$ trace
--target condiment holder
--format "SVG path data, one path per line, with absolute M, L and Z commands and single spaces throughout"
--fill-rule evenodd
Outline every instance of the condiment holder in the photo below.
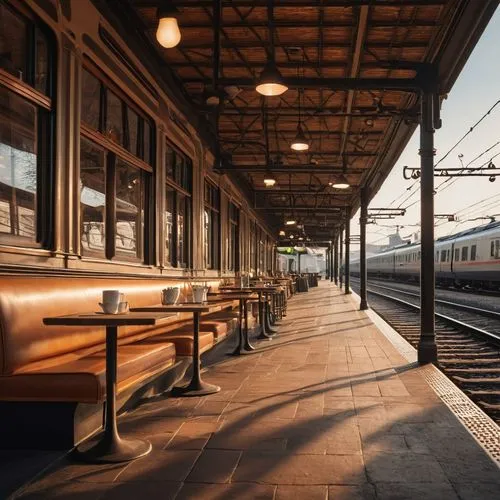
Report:
M 176 287 L 166 287 L 168 288 L 162 290 L 161 297 L 161 301 L 163 305 L 172 305 L 176 304 L 180 295 L 180 288 Z

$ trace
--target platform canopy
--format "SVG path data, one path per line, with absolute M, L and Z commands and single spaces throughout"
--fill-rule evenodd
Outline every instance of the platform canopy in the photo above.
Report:
M 299 219 L 306 233 L 313 239 L 328 239 L 348 214 L 353 214 L 359 206 L 360 187 L 366 186 L 371 198 L 382 184 L 419 123 L 419 102 L 421 90 L 431 85 L 435 86 L 437 96 L 443 98 L 449 91 L 498 4 L 497 0 L 278 0 L 176 0 L 171 2 L 159 0 L 130 0 L 124 3 L 113 0 L 107 4 L 124 27 L 139 33 L 143 43 L 149 44 L 153 63 L 161 65 L 166 83 L 183 91 L 177 93 L 178 101 L 185 100 L 198 123 L 205 123 L 208 136 L 212 137 L 219 171 L 229 173 L 253 198 L 255 206 L 278 232 L 287 218 Z M 158 6 L 173 5 L 179 10 L 178 21 L 182 38 L 176 48 L 164 49 L 157 43 Z M 266 63 L 274 61 L 288 89 L 280 96 L 264 97 L 256 91 L 256 83 Z M 290 146 L 296 136 L 299 119 L 309 150 L 295 152 Z M 264 179 L 270 175 L 277 182 L 271 187 L 265 187 Z M 341 181 L 350 185 L 346 190 L 330 186 Z

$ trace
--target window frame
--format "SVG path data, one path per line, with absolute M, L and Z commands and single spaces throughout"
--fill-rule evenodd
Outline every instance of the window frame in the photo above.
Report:
M 227 270 L 235 273 L 240 271 L 240 219 L 241 221 L 240 212 L 241 208 L 230 199 L 228 202 L 228 215 L 227 219 L 228 225 L 228 255 Z M 234 242 L 233 239 L 233 229 L 234 231 Z M 232 218 L 233 213 L 236 217 Z
M 6 245 L 23 248 L 54 249 L 54 220 L 55 202 L 54 198 L 55 170 L 56 105 L 57 99 L 56 89 L 57 75 L 57 40 L 51 28 L 24 4 L 15 0 L 2 1 L 2 6 L 7 9 L 27 23 L 26 41 L 27 45 L 27 55 L 26 66 L 30 75 L 27 81 L 22 80 L 0 67 L 0 87 L 24 100 L 36 108 L 35 142 L 36 146 L 36 175 L 35 228 L 34 238 L 6 233 L 0 233 L 0 245 Z M 42 92 L 35 87 L 35 76 L 37 58 L 36 43 L 38 33 L 42 34 L 47 44 L 47 72 L 46 93 Z
M 205 218 L 205 214 L 208 210 L 208 215 L 210 219 L 210 236 L 208 240 L 204 242 L 204 265 L 206 269 L 215 270 L 220 270 L 221 239 L 220 216 L 220 207 L 221 197 L 220 188 L 208 178 L 205 178 L 204 183 L 204 211 L 203 215 Z M 204 228 L 204 239 L 206 236 L 205 225 Z M 210 254 L 206 255 L 206 250 L 208 249 Z M 207 194 L 209 194 L 209 198 L 207 201 Z M 215 201 L 213 200 L 215 192 Z
M 173 193 L 172 237 L 172 241 L 170 242 L 169 257 L 167 261 L 165 250 L 163 265 L 170 268 L 177 269 L 188 269 L 192 268 L 192 253 L 193 209 L 193 197 L 192 193 L 193 179 L 193 163 L 192 158 L 185 154 L 166 138 L 166 142 L 165 155 L 164 153 L 165 162 L 164 166 L 165 170 L 165 182 L 164 186 L 165 206 L 164 217 L 166 217 L 166 206 L 168 198 L 167 191 L 170 189 Z M 184 265 L 179 265 L 179 237 L 178 216 L 179 196 L 183 196 L 185 200 L 189 200 L 189 204 L 185 205 L 187 208 L 187 215 L 184 222 L 183 236 L 184 248 Z M 185 163 L 182 168 L 186 168 L 187 180 L 186 184 L 183 186 L 176 181 L 176 155 L 180 155 Z M 174 168 L 171 177 L 167 171 L 167 156 L 170 150 L 174 153 Z M 167 236 L 164 231 L 164 249 L 166 249 Z
M 80 227 L 80 253 L 83 258 L 95 258 L 108 261 L 140 263 L 146 265 L 154 263 L 155 232 L 154 213 L 155 202 L 154 191 L 154 161 L 155 157 L 152 153 L 155 147 L 154 120 L 134 104 L 110 78 L 85 56 L 81 71 L 86 71 L 96 78 L 100 84 L 98 131 L 80 119 L 80 137 L 103 150 L 104 157 L 105 183 L 105 229 L 104 254 L 83 249 L 81 243 L 82 239 L 81 200 L 79 213 Z M 136 256 L 127 255 L 116 247 L 117 231 L 117 215 L 116 174 L 118 161 L 121 161 L 140 172 L 142 189 L 141 196 L 141 203 L 138 208 L 143 214 L 140 234 L 136 233 L 137 248 Z M 150 127 L 149 156 L 152 162 L 148 164 L 144 159 L 133 154 L 127 149 L 128 128 L 127 123 L 128 109 L 132 109 L 139 117 L 138 123 L 148 123 Z M 121 100 L 123 130 L 125 143 L 122 145 L 109 138 L 104 132 L 107 121 L 107 92 L 110 92 Z M 145 140 L 144 131 L 144 125 L 138 126 L 137 139 L 137 151 L 144 156 L 145 150 L 138 144 Z M 142 131 L 142 141 L 140 141 L 139 131 Z M 81 171 L 78 176 L 81 180 Z

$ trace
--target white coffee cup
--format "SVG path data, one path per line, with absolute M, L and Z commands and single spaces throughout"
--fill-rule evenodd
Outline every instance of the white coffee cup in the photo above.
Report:
M 104 290 L 102 293 L 102 300 L 103 304 L 116 304 L 116 307 L 122 300 L 123 293 L 122 295 L 119 290 Z

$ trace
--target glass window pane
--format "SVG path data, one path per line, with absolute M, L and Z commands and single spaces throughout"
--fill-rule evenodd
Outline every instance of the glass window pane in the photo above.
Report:
M 138 130 L 139 118 L 136 112 L 129 108 L 128 107 L 127 111 L 128 125 L 128 151 L 134 155 L 138 157 Z
M 168 178 L 173 179 L 174 175 L 174 169 L 175 155 L 174 151 L 170 148 L 167 148 L 166 157 L 166 174 Z
M 133 167 L 120 160 L 117 160 L 116 171 L 116 230 L 115 249 L 117 254 L 138 258 L 142 258 L 142 242 L 144 213 L 143 210 L 143 184 L 141 170 Z
M 106 136 L 111 140 L 123 146 L 123 116 L 122 101 L 114 94 L 108 90 L 107 93 L 107 107 L 106 130 Z
M 101 85 L 100 81 L 87 71 L 83 69 L 82 80 L 82 95 L 81 118 L 84 123 L 95 130 L 99 130 L 100 116 L 100 93 Z
M 187 251 L 185 235 L 186 231 L 186 197 L 177 192 L 177 267 L 187 267 L 187 262 L 186 255 Z
M 104 151 L 92 143 L 82 138 L 81 142 L 80 157 L 80 208 L 81 230 L 81 242 L 82 254 L 97 254 L 103 257 L 105 256 L 105 215 L 106 209 Z
M 174 199 L 175 195 L 173 189 L 167 187 L 166 192 L 165 226 L 164 235 L 165 233 L 165 262 L 171 265 L 174 265 L 173 258 L 174 258 L 173 251 L 173 244 L 174 246 L 173 237 L 174 209 Z
M 212 254 L 211 250 L 212 244 L 212 219 L 210 210 L 206 208 L 204 211 L 204 246 L 205 266 L 208 270 L 212 268 Z
M 48 71 L 49 65 L 48 56 L 49 58 L 48 42 L 44 34 L 37 30 L 36 39 L 36 51 L 35 74 L 34 87 L 40 92 L 46 94 L 48 93 Z
M 25 19 L 15 13 L 5 5 L 0 4 L 0 67 L 21 80 L 29 83 L 29 76 L 27 70 L 28 53 L 27 44 L 27 29 L 28 24 Z
M 0 86 L 0 232 L 29 238 L 32 241 L 36 241 L 36 209 L 37 175 L 37 135 L 36 131 L 37 115 L 37 108 L 20 97 Z

